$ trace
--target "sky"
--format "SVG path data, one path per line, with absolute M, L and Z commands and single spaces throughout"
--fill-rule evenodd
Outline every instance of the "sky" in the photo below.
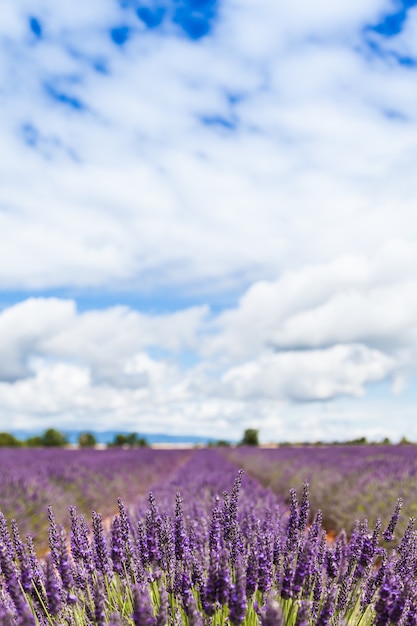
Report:
M 2 3 L 0 22 L 0 430 L 45 428 L 115 430 L 239 439 L 246 428 L 259 428 L 261 441 L 331 441 L 366 436 L 371 439 L 417 437 L 417 0 L 281 0 L 95 0 L 60 3 L 42 0 Z

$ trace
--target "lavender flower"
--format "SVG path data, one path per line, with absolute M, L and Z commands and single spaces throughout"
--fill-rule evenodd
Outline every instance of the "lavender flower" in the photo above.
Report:
M 2 512 L 0 510 L 0 542 L 2 542 L 6 549 L 6 551 L 10 556 L 12 560 L 14 557 L 14 547 L 8 528 L 7 522 Z
M 309 514 L 309 485 L 306 481 L 303 486 L 303 491 L 301 504 L 299 513 L 298 528 L 301 533 L 303 533 L 307 526 Z
M 13 541 L 15 553 L 19 561 L 20 567 L 20 583 L 24 591 L 28 593 L 32 590 L 32 571 L 30 559 L 26 552 L 23 542 L 22 542 L 16 520 L 13 519 L 11 522 Z
M 239 496 L 243 475 L 243 471 L 244 470 L 240 469 L 234 483 L 230 499 L 230 503 L 228 509 L 228 514 L 224 521 L 224 536 L 226 541 L 231 539 L 232 529 L 237 520 L 238 502 Z
M 386 529 L 384 530 L 383 535 L 384 540 L 388 542 L 393 540 L 394 532 L 398 522 L 403 503 L 403 498 L 398 498 L 396 506 L 388 525 Z
M 113 571 L 119 575 L 122 576 L 124 572 L 123 545 L 123 540 L 121 528 L 121 524 L 120 517 L 116 516 L 112 522 L 111 535 L 111 556 L 113 567 Z
M 285 551 L 287 554 L 294 551 L 297 545 L 298 541 L 299 514 L 297 497 L 295 489 L 290 489 L 290 514 L 288 522 L 287 535 L 287 539 L 285 549 Z
M 155 619 L 153 615 L 152 607 L 150 601 L 147 591 L 140 589 L 137 585 L 133 589 L 133 611 L 132 618 L 135 626 L 155 626 Z
M 180 493 L 176 493 L 176 497 L 175 520 L 174 528 L 175 538 L 175 556 L 177 560 L 182 560 L 188 558 L 188 541 L 187 534 L 185 528 L 184 522 L 183 505 L 182 499 Z
M 70 537 L 71 547 L 71 553 L 75 562 L 82 563 L 88 572 L 92 572 L 94 568 L 93 552 L 89 540 L 89 531 L 86 520 L 82 515 L 78 516 L 75 507 L 70 507 L 69 509 L 71 521 L 71 533 Z
M 328 592 L 322 607 L 315 626 L 326 626 L 329 624 L 334 612 L 335 596 L 334 589 Z
M 51 616 L 55 616 L 59 613 L 62 607 L 61 593 L 61 589 L 57 578 L 55 574 L 53 562 L 51 558 L 48 558 L 46 562 L 46 575 L 45 586 L 47 598 L 48 606 L 48 610 Z
M 59 536 L 59 542 L 57 546 L 58 552 L 58 569 L 63 585 L 63 586 L 67 593 L 67 597 L 69 598 L 71 589 L 73 585 L 72 569 L 68 553 L 67 546 L 65 529 L 61 525 L 58 530 Z
M 245 618 L 247 605 L 246 596 L 246 584 L 244 567 L 243 562 L 241 557 L 239 557 L 235 564 L 235 579 L 229 591 L 229 619 L 232 626 L 240 626 Z
M 104 534 L 101 514 L 93 511 L 92 514 L 94 545 L 94 562 L 98 571 L 110 578 L 112 574 L 112 570 L 109 557 L 107 543 Z
M 252 546 L 248 556 L 247 562 L 246 575 L 246 594 L 249 599 L 255 592 L 257 587 L 258 577 L 258 568 L 259 570 L 257 553 Z
M 262 592 L 268 592 L 272 585 L 273 563 L 273 554 L 272 537 L 267 528 L 263 528 L 263 532 L 258 535 L 258 589 Z
M 57 569 L 59 565 L 60 539 L 58 528 L 55 519 L 51 504 L 48 507 L 49 531 L 49 543 L 50 553 L 54 564 Z
M 94 614 L 95 624 L 98 626 L 103 626 L 106 624 L 105 607 L 105 599 L 103 587 L 103 579 L 99 576 L 94 586 Z
M 16 570 L 12 559 L 12 555 L 8 552 L 7 548 L 4 544 L 0 542 L 0 570 L 4 577 L 7 591 L 12 599 L 18 613 L 25 613 L 27 610 L 27 604 L 20 587 L 16 575 Z

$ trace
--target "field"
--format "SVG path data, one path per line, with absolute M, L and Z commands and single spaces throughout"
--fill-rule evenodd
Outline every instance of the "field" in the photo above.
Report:
M 18 449 L 0 450 L 0 569 L 0 624 L 69 625 L 109 624 L 174 626 L 305 625 L 345 624 L 360 625 L 417 624 L 417 537 L 412 516 L 417 512 L 416 484 L 417 452 L 414 446 L 342 446 L 325 448 L 283 448 L 266 450 L 255 448 L 183 450 L 119 449 L 104 450 Z

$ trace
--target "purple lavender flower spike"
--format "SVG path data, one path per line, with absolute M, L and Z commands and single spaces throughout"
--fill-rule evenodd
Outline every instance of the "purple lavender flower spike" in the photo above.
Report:
M 14 556 L 14 549 L 13 542 L 10 535 L 8 528 L 7 521 L 4 516 L 0 510 L 0 540 L 5 546 L 7 551 L 10 555 L 13 560 Z
M 201 613 L 197 610 L 196 602 L 194 596 L 190 593 L 187 603 L 186 611 L 187 615 L 188 621 L 189 626 L 203 626 L 203 619 Z
M 150 558 L 148 549 L 148 545 L 146 533 L 145 526 L 142 520 L 138 520 L 136 527 L 136 541 L 137 545 L 138 553 L 140 557 L 142 567 L 146 567 L 150 562 Z
M 118 498 L 118 503 L 120 522 L 120 526 L 122 541 L 122 558 L 124 569 L 128 574 L 133 575 L 133 571 L 131 562 L 134 554 L 134 549 L 132 539 L 133 530 L 126 508 L 121 498 Z
M 244 471 L 240 469 L 234 483 L 230 499 L 229 509 L 229 513 L 226 526 L 224 530 L 225 534 L 225 539 L 230 541 L 231 535 L 231 530 L 234 524 L 237 520 L 238 506 L 238 502 L 241 485 Z
M 121 526 L 121 521 L 119 516 L 116 516 L 112 522 L 111 533 L 111 556 L 113 567 L 113 571 L 119 575 L 122 576 L 124 572 L 123 545 L 123 540 Z
M 296 566 L 292 583 L 292 590 L 295 597 L 299 596 L 302 590 L 305 581 L 308 576 L 312 574 L 314 567 L 313 559 L 314 557 L 313 547 L 310 542 L 307 540 L 300 555 L 297 560 Z M 333 560 L 330 561 L 333 565 Z M 329 566 L 328 568 L 327 567 L 329 573 Z
M 212 515 L 210 528 L 209 535 L 209 546 L 210 552 L 218 552 L 220 547 L 221 525 L 222 514 L 219 505 L 219 500 L 217 496 L 216 498 L 215 505 L 212 511 Z
M 150 563 L 155 563 L 159 565 L 161 557 L 160 552 L 158 539 L 160 523 L 160 516 L 152 494 L 150 492 L 149 497 L 149 501 L 151 506 L 150 510 L 146 512 L 145 519 L 145 523 L 147 543 L 147 551 L 149 555 Z
M 242 558 L 240 556 L 235 564 L 235 580 L 229 592 L 229 619 L 232 626 L 240 626 L 245 618 L 247 606 L 246 595 L 246 585 L 245 572 Z
M 49 541 L 50 553 L 52 557 L 55 567 L 58 568 L 59 564 L 59 559 L 60 539 L 58 529 L 53 512 L 51 504 L 48 507 L 49 531 Z
M 285 550 L 286 553 L 293 552 L 297 546 L 298 540 L 298 532 L 299 518 L 298 503 L 295 489 L 290 489 L 290 515 L 288 520 L 287 535 Z
M 30 560 L 26 552 L 23 542 L 22 542 L 16 520 L 12 519 L 11 523 L 12 533 L 15 553 L 19 561 L 20 569 L 20 583 L 24 591 L 28 593 L 32 590 L 32 570 Z
M 307 526 L 309 515 L 309 485 L 306 481 L 303 486 L 303 491 L 301 503 L 299 513 L 298 528 L 301 533 L 303 533 Z
M 94 617 L 96 626 L 105 626 L 106 622 L 105 609 L 105 599 L 103 587 L 103 580 L 99 576 L 94 586 L 94 595 L 93 593 L 94 601 Z
M 264 593 L 270 590 L 272 584 L 273 566 L 273 540 L 271 531 L 264 527 L 258 537 L 258 589 Z
M 378 598 L 374 606 L 376 615 L 375 620 L 375 626 L 385 626 L 390 623 L 391 601 L 391 597 L 392 591 L 391 587 L 392 581 L 389 575 L 387 575 L 379 591 Z
M 202 600 L 205 613 L 209 616 L 214 615 L 216 608 L 215 606 L 217 594 L 217 563 L 218 557 L 214 552 L 210 556 L 210 564 L 204 591 Z
M 42 598 L 43 592 L 44 575 L 41 569 L 36 555 L 32 536 L 27 534 L 26 539 L 26 544 L 28 556 L 29 561 L 31 569 L 33 585 L 37 586 L 36 587 L 36 593 L 41 595 Z
M 175 555 L 177 560 L 188 559 L 188 540 L 187 535 L 184 524 L 183 503 L 181 495 L 178 491 L 176 495 L 175 520 L 174 528 L 175 536 Z
M 67 593 L 67 598 L 71 597 L 70 596 L 70 591 L 73 586 L 73 582 L 72 569 L 67 548 L 66 535 L 64 527 L 61 525 L 58 530 L 59 532 L 58 557 L 58 569 L 63 585 L 63 586 Z
M 96 568 L 104 575 L 108 575 L 109 579 L 112 575 L 112 571 L 108 552 L 107 543 L 104 534 L 101 514 L 97 513 L 93 511 L 92 514 L 93 531 L 94 543 L 94 560 Z
M 137 585 L 133 589 L 133 611 L 132 618 L 135 626 L 154 626 L 156 621 L 154 617 L 150 600 L 148 593 L 146 589 L 142 590 Z
M 247 562 L 246 575 L 246 593 L 248 598 L 252 597 L 255 592 L 257 587 L 258 577 L 258 558 L 257 553 L 253 547 L 251 547 L 251 550 L 248 556 Z
M 9 554 L 5 545 L 0 542 L 0 569 L 4 577 L 6 589 L 12 599 L 18 613 L 19 614 L 24 614 L 27 610 L 27 604 L 18 582 L 16 575 L 16 570 L 12 559 L 12 555 Z
M 403 503 L 403 498 L 398 498 L 396 506 L 391 518 L 387 527 L 384 531 L 382 535 L 383 535 L 384 540 L 388 542 L 393 540 L 394 536 L 395 529 L 397 525 L 402 507 Z
M 323 593 L 323 589 L 322 572 L 316 572 L 315 576 L 315 580 L 313 590 L 313 597 L 311 614 L 313 619 L 317 619 L 316 618 Z
M 226 546 L 222 546 L 219 557 L 216 585 L 216 596 L 217 600 L 221 606 L 226 605 L 228 600 L 231 582 L 230 578 L 229 559 L 229 553 Z
M 330 590 L 327 594 L 326 598 L 324 602 L 316 623 L 316 626 L 327 626 L 330 622 L 335 610 L 335 594 L 334 590 Z
M 70 537 L 71 545 L 71 553 L 75 562 L 83 564 L 87 572 L 91 573 L 95 569 L 92 549 L 89 540 L 89 531 L 86 520 L 82 515 L 78 516 L 75 507 L 70 507 L 69 509 L 71 520 L 71 533 Z
M 61 591 L 59 583 L 57 578 L 55 574 L 53 562 L 51 558 L 48 558 L 46 562 L 46 575 L 45 586 L 47 598 L 48 607 L 48 611 L 52 616 L 56 616 L 60 611 L 62 607 Z

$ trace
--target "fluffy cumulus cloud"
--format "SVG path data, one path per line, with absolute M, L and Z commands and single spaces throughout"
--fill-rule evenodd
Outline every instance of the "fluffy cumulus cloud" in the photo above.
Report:
M 17 425 L 58 420 L 106 427 L 114 423 L 143 430 L 218 431 L 219 436 L 238 436 L 244 425 L 256 424 L 273 438 L 284 432 L 322 433 L 345 434 L 356 420 L 346 398 L 362 398 L 355 415 L 368 415 L 370 433 L 380 411 L 367 405 L 370 391 L 380 383 L 401 400 L 413 386 L 417 361 L 417 220 L 415 216 L 417 139 L 417 7 L 414 2 L 383 0 L 317 3 L 264 0 L 105 0 L 54 5 L 43 0 L 24 0 L 3 7 L 0 28 L 1 125 L 0 278 L 2 309 L 0 313 L 0 414 L 5 425 L 11 414 Z M 147 310 L 131 303 L 135 296 L 148 302 Z M 97 302 L 103 294 L 111 294 L 105 307 Z M 78 304 L 89 296 L 89 307 Z
M 195 426 L 201 433 L 209 434 L 214 426 L 220 434 L 233 437 L 245 425 L 256 424 L 269 433 L 294 432 L 285 424 L 289 414 L 308 439 L 315 432 L 340 434 L 344 429 L 340 398 L 365 398 L 369 385 L 389 382 L 391 396 L 402 393 L 415 376 L 417 363 L 417 281 L 412 274 L 414 250 L 393 245 L 376 258 L 347 257 L 285 273 L 278 280 L 256 282 L 245 292 L 235 307 L 215 313 L 201 306 L 163 314 L 142 313 L 125 306 L 80 312 L 73 301 L 54 298 L 33 298 L 7 308 L 0 315 L 0 340 L 4 348 L 0 388 L 0 409 L 4 416 L 12 411 L 22 425 L 34 414 L 38 421 L 59 419 L 69 425 L 88 419 L 104 428 L 116 423 L 126 427 L 168 429 L 185 433 Z M 307 418 L 303 409 L 296 411 L 296 405 L 313 406 L 326 401 L 333 418 L 333 431 L 329 429 L 323 414 L 312 431 L 311 420 L 317 409 Z M 373 432 L 384 434 L 378 415 Z

